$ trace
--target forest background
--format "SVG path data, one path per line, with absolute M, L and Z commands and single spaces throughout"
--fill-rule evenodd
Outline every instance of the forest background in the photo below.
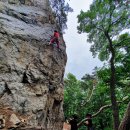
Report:
M 79 33 L 86 33 L 88 37 L 88 43 L 91 43 L 90 51 L 94 57 L 98 56 L 99 59 L 104 63 L 103 67 L 96 67 L 92 74 L 85 74 L 79 81 L 73 74 L 69 73 L 65 79 L 65 89 L 64 106 L 65 116 L 70 117 L 74 114 L 79 115 L 79 121 L 85 118 L 86 113 L 90 113 L 93 114 L 93 121 L 95 129 L 108 130 L 112 130 L 112 129 L 116 130 L 120 129 L 123 125 L 130 128 L 129 123 L 130 119 L 125 122 L 120 123 L 122 119 L 128 104 L 130 100 L 130 44 L 130 35 L 129 31 L 130 27 L 130 5 L 129 0 L 114 1 L 110 0 L 94 0 L 90 7 L 89 11 L 81 11 L 78 17 L 78 25 L 77 29 Z M 84 129 L 84 126 L 79 129 L 82 130 Z

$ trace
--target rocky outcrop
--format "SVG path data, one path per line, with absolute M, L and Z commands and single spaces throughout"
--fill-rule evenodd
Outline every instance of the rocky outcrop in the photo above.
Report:
M 53 34 L 53 30 L 58 28 L 58 25 L 55 24 L 55 22 L 50 22 L 50 14 L 52 14 L 49 6 L 48 5 L 48 0 L 0 0 L 0 110 L 0 127 L 3 129 L 10 129 L 12 128 L 20 130 L 34 130 L 40 129 L 47 130 L 61 130 L 63 123 L 63 107 L 62 109 L 63 101 L 63 79 L 66 62 L 67 59 L 65 51 L 65 46 L 62 35 L 60 39 L 62 44 L 60 46 L 61 50 L 57 50 L 56 46 L 47 45 L 51 35 Z

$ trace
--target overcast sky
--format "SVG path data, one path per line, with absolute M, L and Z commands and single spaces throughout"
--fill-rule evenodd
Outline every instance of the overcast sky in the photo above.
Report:
M 65 75 L 70 72 L 70 73 L 74 74 L 79 80 L 81 78 L 87 73 L 91 74 L 93 70 L 96 66 L 101 66 L 101 62 L 96 58 L 96 59 L 92 57 L 92 53 L 89 51 L 90 47 L 90 44 L 86 42 L 87 36 L 87 34 L 78 34 L 77 31 L 77 24 L 78 26 L 77 19 L 77 15 L 80 13 L 81 9 L 85 11 L 89 9 L 89 7 L 92 2 L 92 0 L 70 0 L 69 2 L 70 6 L 74 9 L 74 12 L 70 13 L 69 12 L 68 19 L 68 23 L 67 21 L 68 28 L 69 29 L 64 32 L 66 32 L 64 36 L 65 41 L 66 43 L 67 49 L 67 53 L 68 59 L 66 69 L 66 73 Z

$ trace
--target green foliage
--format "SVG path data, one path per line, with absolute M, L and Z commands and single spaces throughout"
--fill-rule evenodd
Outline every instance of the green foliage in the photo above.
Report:
M 86 113 L 89 113 L 94 114 L 103 106 L 109 104 L 111 104 L 110 97 L 110 91 L 108 86 L 109 74 L 110 72 L 109 68 L 102 67 L 102 68 L 96 70 L 96 72 L 92 75 L 87 74 L 84 76 L 83 76 L 82 80 L 77 80 L 75 76 L 73 74 L 69 73 L 67 77 L 66 79 L 65 77 L 65 84 L 64 103 L 64 109 L 65 117 L 69 118 L 70 117 L 74 114 L 77 114 L 79 117 L 79 121 L 85 118 Z M 101 127 L 104 127 L 104 130 L 107 130 L 112 129 L 113 120 L 112 117 L 112 112 L 111 108 L 107 108 L 95 117 L 93 118 L 93 122 L 95 129 L 101 129 Z M 124 112 L 125 108 L 126 110 L 127 103 L 130 99 L 130 95 L 129 93 L 130 89 L 128 89 L 128 86 L 122 88 L 122 86 L 118 86 L 117 90 L 116 88 L 116 93 L 118 101 L 121 101 L 125 99 L 126 98 L 128 98 L 129 99 L 119 105 L 120 113 L 120 119 L 122 119 Z M 85 126 L 83 126 L 78 130 L 82 130 L 86 129 Z M 128 81 L 127 80 L 123 81 L 125 80 L 121 81 L 128 85 Z M 92 92 L 92 88 L 94 88 L 93 93 Z M 92 97 L 90 98 L 90 96 L 92 93 Z M 91 99 L 88 101 L 87 101 L 89 98 Z
M 65 87 L 64 96 L 65 94 L 64 101 L 64 107 L 65 115 L 66 117 L 70 117 L 74 114 L 82 115 L 81 110 L 82 110 L 81 105 L 82 107 L 82 102 L 84 99 L 86 95 L 86 92 L 82 90 L 82 87 L 81 89 L 80 84 L 81 86 L 80 81 L 78 81 L 74 75 L 70 74 L 68 74 L 67 78 L 65 80 Z
M 130 5 L 128 5 L 126 0 L 117 1 L 109 0 L 94 0 L 90 8 L 87 12 L 81 11 L 78 17 L 79 26 L 77 26 L 79 33 L 88 33 L 88 41 L 92 44 L 90 50 L 94 56 L 98 55 L 99 59 L 102 61 L 110 61 L 111 64 L 106 64 L 101 68 L 96 69 L 94 75 L 86 74 L 81 80 L 77 80 L 75 76 L 70 73 L 65 80 L 65 102 L 64 106 L 65 116 L 70 117 L 74 113 L 78 114 L 80 119 L 84 118 L 86 113 L 90 113 L 95 114 L 102 106 L 106 105 L 111 104 L 110 98 L 112 97 L 110 89 L 111 80 L 113 80 L 111 75 L 113 74 L 115 80 L 113 90 L 115 94 L 117 101 L 123 102 L 119 104 L 119 112 L 120 120 L 122 117 L 128 101 L 130 99 L 130 95 L 129 93 L 130 89 L 129 84 L 130 86 L 130 77 L 129 79 L 130 71 L 130 33 L 123 33 L 124 29 L 129 29 L 130 25 L 130 18 L 129 20 L 130 12 Z M 104 127 L 104 130 L 111 130 L 113 126 L 112 109 L 108 108 L 99 113 L 93 120 L 96 129 L 101 129 L 101 127 Z M 115 72 L 112 72 L 112 66 L 114 66 Z M 129 98 L 125 101 L 124 98 Z
M 94 0 L 90 7 L 91 8 L 87 12 L 81 11 L 79 16 L 78 17 L 79 26 L 77 27 L 80 34 L 81 33 L 87 33 L 88 35 L 88 42 L 92 43 L 90 50 L 95 58 L 96 54 L 97 55 L 101 61 L 105 61 L 109 62 L 108 66 L 104 66 L 99 72 L 98 70 L 98 74 L 100 81 L 100 86 L 105 85 L 110 87 L 110 91 L 109 95 L 111 99 L 113 112 L 114 124 L 114 130 L 118 129 L 119 123 L 119 121 L 118 106 L 116 102 L 119 98 L 120 92 L 118 92 L 122 89 L 124 82 L 125 78 L 127 79 L 129 76 L 130 68 L 129 64 L 130 58 L 130 52 L 129 54 L 130 49 L 129 40 L 130 42 L 130 37 L 129 33 L 122 34 L 125 30 L 130 28 L 130 18 L 129 20 L 130 14 L 130 4 L 129 6 L 126 0 L 122 0 L 117 2 L 112 0 Z
M 109 95 L 108 87 L 107 87 L 103 84 L 99 84 L 98 86 L 95 75 L 88 75 L 88 74 L 83 77 L 82 80 L 77 80 L 75 76 L 71 74 L 68 74 L 67 78 L 65 78 L 65 87 L 64 107 L 65 117 L 69 118 L 73 114 L 78 114 L 79 116 L 79 121 L 84 118 L 85 118 L 86 113 L 91 113 L 93 114 L 97 112 L 100 108 L 102 106 L 110 102 L 108 94 Z M 100 128 L 100 122 L 103 122 L 104 126 L 109 126 L 110 124 L 111 123 L 106 120 L 111 120 L 111 114 L 109 109 L 109 112 L 107 111 L 104 112 L 94 119 L 95 128 Z M 79 129 L 82 130 L 84 129 L 84 126 L 83 126 Z M 88 101 L 89 97 L 91 99 Z M 100 120 L 103 118 L 103 121 Z M 109 115 L 108 117 L 105 115 Z M 92 98 L 91 96 L 92 93 Z
M 66 30 L 67 27 L 66 23 L 67 21 L 67 16 L 69 12 L 73 12 L 73 10 L 65 0 L 49 0 L 49 4 L 50 4 L 52 9 L 56 16 L 56 19 L 61 31 L 63 32 L 65 28 Z
M 117 4 L 116 5 L 115 1 L 105 0 L 95 0 L 90 7 L 90 10 L 86 11 L 88 12 L 81 11 L 79 16 L 78 17 L 79 26 L 77 27 L 79 32 L 84 32 L 88 33 L 88 40 L 91 44 L 93 41 L 93 44 L 90 49 L 94 56 L 98 54 L 99 54 L 99 57 L 102 61 L 107 60 L 108 60 L 110 54 L 109 51 L 108 40 L 106 37 L 106 33 L 108 33 L 111 39 L 114 40 L 114 38 L 118 36 L 123 30 L 129 28 L 130 26 L 130 21 L 129 17 L 130 15 L 130 11 L 128 11 L 128 4 L 127 6 L 126 2 L 120 2 Z

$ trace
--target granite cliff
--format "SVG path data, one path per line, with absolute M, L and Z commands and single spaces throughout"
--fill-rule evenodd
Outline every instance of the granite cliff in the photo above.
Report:
M 21 130 L 36 130 L 40 129 L 45 130 L 62 130 L 63 120 L 63 79 L 65 68 L 67 58 L 65 50 L 65 44 L 62 35 L 60 39 L 62 44 L 60 46 L 61 50 L 59 51 L 55 46 L 51 46 L 47 44 L 52 34 L 54 29 L 58 29 L 58 25 L 56 25 L 55 18 L 48 4 L 48 0 L 0 0 L 0 128 L 4 130 L 10 129 Z

